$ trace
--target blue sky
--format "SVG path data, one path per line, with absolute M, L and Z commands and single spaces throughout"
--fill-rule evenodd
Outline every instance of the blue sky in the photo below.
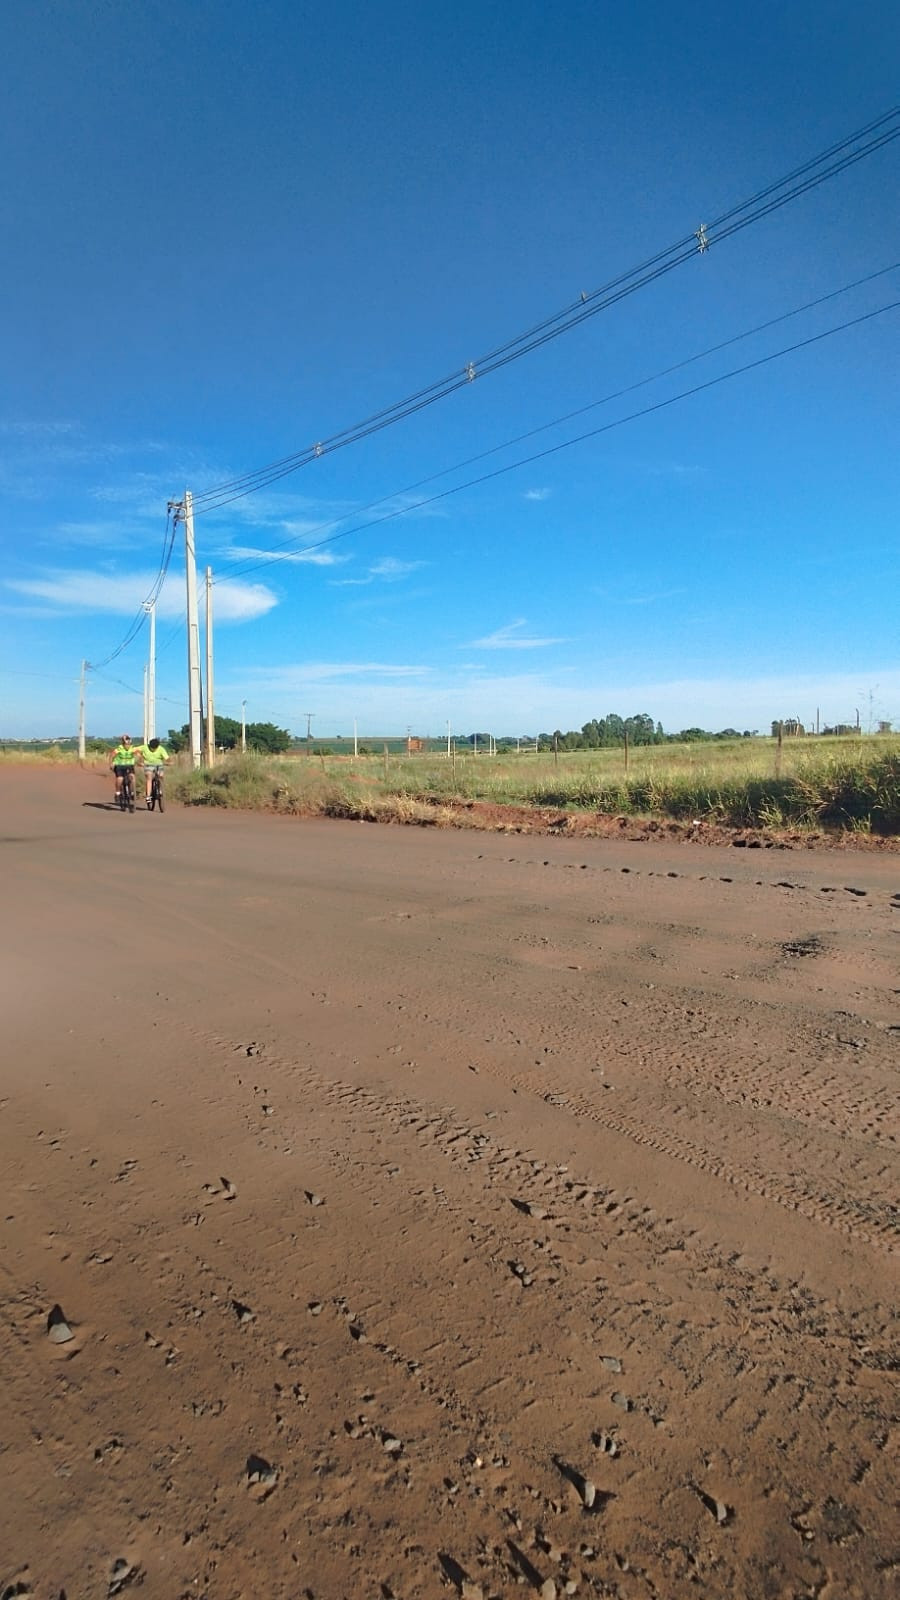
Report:
M 4 59 L 0 439 L 0 736 L 50 735 L 75 730 L 79 661 L 101 662 L 117 645 L 158 569 L 168 499 L 206 488 L 313 443 L 442 377 L 665 247 L 894 105 L 900 14 L 893 3 L 648 3 L 335 3 L 148 0 L 139 6 L 35 0 L 0 22 Z M 196 522 L 198 560 L 216 571 L 217 709 L 304 730 L 308 710 L 316 733 L 374 732 L 567 729 L 608 711 L 648 712 L 664 725 L 766 727 L 773 716 L 900 716 L 897 607 L 898 310 L 655 413 L 417 510 L 417 501 L 900 298 L 900 268 L 761 335 L 414 493 L 409 486 L 900 259 L 900 141 L 543 348 L 432 407 Z M 159 721 L 163 728 L 186 720 L 183 566 L 177 552 L 160 602 Z M 88 731 L 138 730 L 146 633 L 89 684 Z M 358 532 L 346 531 L 387 511 L 406 513 Z M 276 546 L 292 558 L 249 570 Z

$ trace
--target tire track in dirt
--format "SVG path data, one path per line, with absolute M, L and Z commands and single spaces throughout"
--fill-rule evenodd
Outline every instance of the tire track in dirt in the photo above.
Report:
M 813 1496 L 790 1496 L 796 1451 L 840 1420 L 846 1448 L 860 1464 L 878 1460 L 886 1442 L 878 1421 L 848 1404 L 850 1397 L 830 1380 L 815 1377 L 816 1360 L 805 1376 L 785 1378 L 781 1342 L 808 1327 L 808 1362 L 825 1345 L 847 1339 L 847 1319 L 797 1285 L 763 1284 L 704 1247 L 691 1267 L 680 1268 L 684 1313 L 673 1317 L 664 1338 L 666 1380 L 661 1393 L 659 1375 L 631 1390 L 630 1409 L 617 1419 L 615 1407 L 596 1398 L 590 1412 L 604 1423 L 598 1435 L 617 1442 L 616 1495 L 633 1507 L 660 1496 L 659 1524 L 685 1514 L 670 1483 L 662 1494 L 649 1464 L 662 1447 L 649 1445 L 650 1436 L 666 1437 L 666 1460 L 688 1463 L 694 1445 L 673 1440 L 669 1418 L 677 1416 L 688 1440 L 703 1428 L 704 1396 L 712 1371 L 723 1396 L 715 1415 L 723 1424 L 739 1401 L 749 1449 L 785 1462 L 775 1475 L 785 1498 L 785 1520 L 798 1541 L 817 1518 Z M 620 1246 L 626 1254 L 608 1261 L 608 1271 L 618 1270 L 617 1306 L 605 1303 L 598 1320 L 593 1284 L 578 1281 L 576 1248 L 562 1240 L 548 1258 L 568 1287 L 550 1308 L 548 1325 L 582 1325 L 621 1353 L 627 1373 L 647 1341 L 647 1309 L 662 1304 L 654 1261 L 664 1261 L 669 1279 L 681 1254 L 677 1226 L 669 1228 L 631 1199 L 571 1177 L 548 1162 L 496 1145 L 493 1133 L 472 1124 L 453 1106 L 435 1107 L 343 1083 L 263 1045 L 266 1067 L 314 1092 L 319 1102 L 352 1119 L 340 1147 L 356 1144 L 362 1198 L 372 1201 L 378 1192 L 369 1152 L 382 1146 L 387 1128 L 395 1155 L 398 1140 L 412 1134 L 424 1151 L 422 1173 L 433 1169 L 432 1151 L 440 1152 L 467 1188 L 502 1191 L 497 1200 L 513 1223 L 522 1219 L 509 1200 L 531 1196 L 542 1226 L 584 1226 L 592 1233 L 601 1218 L 608 1226 L 607 1258 Z M 546 1480 L 547 1454 L 540 1448 L 511 1447 L 491 1406 L 498 1397 L 493 1387 L 475 1410 L 459 1386 L 470 1368 L 465 1346 L 443 1342 L 429 1353 L 405 1343 L 401 1330 L 382 1337 L 379 1324 L 391 1314 L 374 1298 L 361 1318 L 371 1349 L 423 1386 L 439 1408 L 478 1441 L 511 1469 L 515 1513 L 521 1522 L 522 1483 L 530 1498 L 536 1486 L 542 1527 L 561 1526 L 571 1536 L 558 1542 L 577 1548 L 571 1516 Z M 419 1197 L 419 1227 L 434 1228 L 426 1213 L 436 1208 L 447 1274 L 453 1277 L 466 1246 L 465 1221 L 475 1204 L 462 1193 L 449 1200 L 440 1185 Z M 761 1368 L 760 1350 L 738 1353 L 714 1312 L 724 1292 L 736 1301 L 736 1334 L 741 1335 L 737 1308 L 743 1304 L 747 1327 L 779 1342 Z M 498 1254 L 523 1253 L 522 1239 L 500 1226 L 493 1216 L 477 1253 L 496 1268 Z M 503 1317 L 492 1329 L 487 1366 L 503 1368 Z M 871 1329 L 858 1327 L 851 1345 L 860 1361 L 872 1358 Z M 482 1531 L 483 1554 L 495 1571 L 505 1571 L 495 1538 Z M 230 1054 L 240 1049 L 235 1040 L 203 1034 L 203 1043 Z M 545 1406 L 539 1405 L 537 1447 L 546 1444 Z M 527 1546 L 538 1555 L 542 1547 L 537 1523 Z M 704 1285 L 710 1283 L 709 1323 L 703 1321 Z M 667 1322 L 657 1314 L 652 1323 L 659 1337 Z M 822 1581 L 838 1564 L 819 1563 Z M 633 1551 L 637 1535 L 630 1528 L 628 1548 Z M 537 1277 L 542 1298 L 552 1291 Z

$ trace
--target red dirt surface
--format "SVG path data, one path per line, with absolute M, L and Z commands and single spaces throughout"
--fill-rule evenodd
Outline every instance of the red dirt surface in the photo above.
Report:
M 897 1121 L 899 881 L 889 853 L 775 852 L 395 828 L 191 810 L 120 815 L 107 807 L 112 781 L 89 773 L 5 767 L 0 775 L 4 918 L 0 1370 L 4 1401 L 0 1594 L 90 1600 L 138 1588 L 148 1597 L 473 1600 L 516 1595 L 874 1600 L 895 1592 L 891 1435 Z

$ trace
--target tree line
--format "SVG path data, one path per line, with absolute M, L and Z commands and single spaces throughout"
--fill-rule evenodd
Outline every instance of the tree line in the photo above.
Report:
M 622 747 L 627 739 L 630 746 L 702 742 L 754 737 L 756 730 L 740 731 L 731 727 L 715 732 L 696 727 L 685 728 L 677 732 L 666 733 L 661 723 L 645 713 L 624 717 L 614 712 L 603 717 L 591 719 L 578 730 L 543 732 L 526 741 L 508 737 L 496 738 L 496 748 L 513 748 L 522 743 L 536 743 L 539 750 L 584 750 Z M 460 743 L 488 747 L 488 733 L 475 733 L 456 741 Z
M 246 724 L 246 749 L 271 754 L 282 753 L 290 748 L 292 741 L 290 732 L 269 722 L 255 722 Z M 237 719 L 215 715 L 216 747 L 232 750 L 241 747 L 241 723 Z M 184 724 L 180 730 L 170 729 L 166 742 L 167 748 L 175 754 L 190 747 L 190 724 Z

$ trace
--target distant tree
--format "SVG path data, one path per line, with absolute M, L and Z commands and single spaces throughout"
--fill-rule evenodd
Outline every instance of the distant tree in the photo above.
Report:
M 251 723 L 246 725 L 246 739 L 248 749 L 272 754 L 285 752 L 291 745 L 291 734 L 271 723 Z M 216 715 L 216 744 L 228 750 L 238 748 L 241 738 L 241 723 L 235 719 Z M 180 730 L 170 729 L 165 743 L 171 752 L 177 753 L 188 748 L 190 743 L 190 733 L 189 724 L 184 724 Z
M 278 727 L 271 722 L 259 723 L 247 724 L 247 739 L 248 747 L 272 754 L 284 752 L 289 749 L 291 742 L 291 735 L 289 731 Z

